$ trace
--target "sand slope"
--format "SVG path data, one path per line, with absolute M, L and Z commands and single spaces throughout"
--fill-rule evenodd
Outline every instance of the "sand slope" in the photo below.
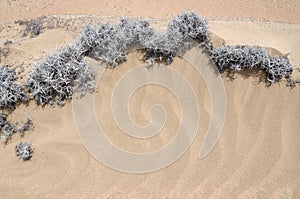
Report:
M 261 74 L 252 75 L 247 71 L 235 76 L 234 82 L 224 76 L 224 82 L 227 98 L 227 114 L 224 128 L 218 143 L 212 152 L 203 160 L 198 159 L 198 153 L 208 127 L 211 110 L 210 97 L 203 79 L 194 73 L 193 68 L 181 59 L 176 59 L 171 67 L 182 73 L 190 82 L 197 93 L 201 115 L 200 128 L 194 142 L 188 151 L 175 163 L 160 171 L 147 174 L 129 174 L 116 171 L 106 167 L 97 161 L 86 151 L 77 134 L 73 122 L 71 102 L 62 108 L 42 108 L 32 104 L 28 107 L 20 107 L 12 117 L 22 118 L 26 112 L 35 123 L 35 130 L 27 134 L 23 140 L 33 142 L 35 153 L 31 161 L 23 162 L 14 157 L 13 149 L 19 138 L 15 136 L 9 144 L 0 148 L 0 196 L 6 198 L 196 198 L 299 198 L 300 176 L 299 122 L 300 100 L 299 86 L 293 89 L 287 88 L 284 81 L 268 87 L 260 80 Z M 163 132 L 151 140 L 135 140 L 122 135 L 112 120 L 108 107 L 111 89 L 121 75 L 133 67 L 142 63 L 138 54 L 130 54 L 127 61 L 114 71 L 106 71 L 96 96 L 99 103 L 96 108 L 97 115 L 104 127 L 112 132 L 109 136 L 113 143 L 129 151 L 147 152 L 164 146 L 174 135 L 174 131 L 179 121 L 178 104 L 175 97 L 159 86 L 146 86 L 136 92 L 130 102 L 130 112 L 137 123 L 146 124 L 149 119 L 147 108 L 154 103 L 162 103 L 168 112 L 172 113 Z M 300 47 L 297 43 L 300 38 L 300 25 L 293 25 L 236 21 L 211 21 L 211 31 L 223 38 L 230 44 L 252 44 L 273 47 L 283 53 L 291 52 L 292 61 L 299 66 L 300 62 L 299 57 Z M 36 38 L 19 39 L 20 30 L 13 24 L 11 28 L 3 27 L 0 36 L 1 41 L 5 41 L 8 30 L 15 34 L 10 39 L 18 41 L 9 46 L 9 53 L 7 57 L 2 57 L 1 64 L 22 63 L 30 68 L 34 59 L 38 59 L 60 47 L 74 40 L 76 33 L 60 28 L 47 30 Z

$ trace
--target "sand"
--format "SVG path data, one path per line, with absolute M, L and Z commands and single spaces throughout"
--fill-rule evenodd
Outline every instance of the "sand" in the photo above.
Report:
M 4 0 L 0 2 L 0 20 L 3 22 L 8 22 L 13 20 L 17 20 L 21 18 L 28 18 L 37 17 L 42 15 L 73 14 L 88 14 L 104 16 L 146 16 L 156 18 L 169 19 L 183 10 L 194 10 L 208 17 L 222 17 L 253 18 L 263 20 L 267 20 L 292 23 L 299 23 L 300 21 L 299 11 L 300 5 L 300 1 L 296 0 L 292 1 L 282 0 L 246 0 L 242 1 L 236 0 L 209 0 L 189 0 L 182 2 L 177 0 L 163 1 L 159 1 L 155 0 L 150 2 L 146 0 L 132 1 L 134 0 L 113 0 L 115 1 L 103 0 L 99 1 L 95 0 L 89 0 L 88 2 L 79 0 L 75 1 L 71 0 L 59 1 L 61 0 L 44 0 L 40 1 L 26 0 Z
M 214 149 L 203 159 L 198 158 L 200 147 L 204 140 L 209 124 L 212 105 L 208 89 L 202 77 L 195 73 L 193 67 L 178 57 L 170 67 L 180 72 L 192 86 L 199 100 L 200 119 L 198 132 L 190 148 L 174 163 L 168 167 L 158 171 L 145 174 L 131 174 L 114 170 L 97 161 L 86 149 L 79 138 L 73 118 L 72 103 L 68 103 L 62 108 L 38 107 L 33 103 L 26 107 L 22 106 L 12 115 L 13 119 L 22 119 L 26 112 L 35 124 L 35 130 L 26 134 L 21 140 L 32 142 L 35 153 L 31 161 L 23 162 L 15 157 L 14 146 L 21 139 L 16 135 L 7 145 L 0 147 L 0 198 L 300 198 L 300 174 L 299 121 L 300 101 L 299 85 L 293 89 L 286 87 L 284 80 L 269 87 L 260 80 L 264 74 L 245 71 L 236 75 L 233 81 L 223 75 L 223 81 L 226 93 L 226 117 L 222 133 Z M 296 14 L 299 10 L 299 1 L 230 1 L 188 1 L 184 6 L 177 2 L 165 3 L 154 1 L 150 4 L 126 0 L 121 4 L 103 1 L 99 2 L 65 1 L 59 5 L 57 1 L 26 1 L 1 1 L 0 22 L 4 23 L 23 18 L 29 18 L 43 15 L 62 14 L 74 14 L 146 16 L 164 20 L 186 8 L 197 10 L 207 17 L 252 17 L 258 19 L 267 19 L 274 22 L 260 22 L 251 20 L 219 19 L 209 19 L 210 31 L 222 39 L 228 44 L 240 44 L 264 46 L 283 54 L 290 53 L 291 60 L 296 66 L 300 66 L 300 24 L 286 24 L 289 23 L 300 23 L 300 18 Z M 159 134 L 149 139 L 134 139 L 126 135 L 115 125 L 110 108 L 110 97 L 113 88 L 121 76 L 135 67 L 143 64 L 139 53 L 130 53 L 127 62 L 122 64 L 115 70 L 107 70 L 100 81 L 96 98 L 96 115 L 108 138 L 117 146 L 131 152 L 142 153 L 154 151 L 166 145 L 175 135 L 180 122 L 180 109 L 176 97 L 162 86 L 148 85 L 137 90 L 129 100 L 129 112 L 136 123 L 142 125 L 149 124 L 149 107 L 157 103 L 163 105 L 168 116 L 164 127 Z M 69 28 L 55 28 L 46 30 L 36 37 L 21 37 L 22 28 L 12 22 L 1 26 L 0 37 L 1 48 L 5 48 L 8 52 L 6 57 L 1 56 L 1 64 L 23 64 L 27 71 L 31 68 L 34 60 L 38 60 L 62 46 L 73 41 L 78 33 L 80 26 Z M 14 41 L 10 46 L 1 45 L 8 39 Z M 89 60 L 90 65 L 97 65 L 94 60 Z M 300 77 L 296 70 L 292 77 Z

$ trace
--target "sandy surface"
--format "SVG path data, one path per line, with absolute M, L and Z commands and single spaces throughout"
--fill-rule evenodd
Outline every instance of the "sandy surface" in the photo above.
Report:
M 143 16 L 167 19 L 183 10 L 194 10 L 205 16 L 214 17 L 229 17 L 265 19 L 285 22 L 300 23 L 300 18 L 299 14 L 300 6 L 300 0 L 295 0 L 291 1 L 285 0 L 229 0 L 194 0 L 180 1 L 176 0 L 162 1 L 156 1 L 140 0 L 136 1 L 132 0 L 116 0 L 112 1 L 108 0 L 103 0 L 99 1 L 95 0 L 84 1 L 80 0 L 66 0 L 62 1 L 58 0 L 44 0 L 40 1 L 28 0 L 2 0 L 0 3 L 0 22 L 7 22 L 24 18 L 28 18 L 52 14 L 89 14 L 107 16 L 120 16 L 124 15 L 129 16 Z
M 270 87 L 259 81 L 263 74 L 252 75 L 247 71 L 235 76 L 234 81 L 223 78 L 227 97 L 226 108 L 226 119 L 220 139 L 212 152 L 206 158 L 199 160 L 198 154 L 206 132 L 211 114 L 211 104 L 209 92 L 201 76 L 197 75 L 192 66 L 177 57 L 171 67 L 184 75 L 196 92 L 199 102 L 200 116 L 200 127 L 193 143 L 190 148 L 180 159 L 170 166 L 159 171 L 146 174 L 132 174 L 124 173 L 108 168 L 93 158 L 83 146 L 76 131 L 73 119 L 72 104 L 68 103 L 62 108 L 42 108 L 32 104 L 28 107 L 21 106 L 11 117 L 18 119 L 28 114 L 35 123 L 35 131 L 27 133 L 22 140 L 32 142 L 35 152 L 31 161 L 23 162 L 17 159 L 14 154 L 14 146 L 21 139 L 16 136 L 7 145 L 0 148 L 0 198 L 214 198 L 300 198 L 300 165 L 299 130 L 300 94 L 299 86 L 293 89 L 287 88 L 284 81 L 275 84 Z M 300 19 L 296 14 L 300 1 L 227 1 L 215 5 L 216 1 L 189 1 L 184 5 L 174 1 L 170 3 L 161 3 L 139 4 L 134 1 L 125 1 L 121 4 L 116 3 L 89 1 L 89 3 L 65 1 L 61 5 L 56 1 L 9 1 L 0 2 L 0 23 L 24 18 L 52 14 L 79 14 L 148 16 L 165 19 L 185 8 L 193 8 L 208 16 L 249 17 L 299 23 Z M 120 77 L 132 68 L 142 64 L 139 54 L 133 53 L 128 55 L 128 61 L 115 70 L 107 70 L 100 82 L 96 96 L 96 115 L 110 140 L 119 147 L 134 152 L 148 152 L 161 148 L 173 137 L 180 121 L 180 110 L 175 96 L 162 87 L 155 85 L 149 85 L 138 89 L 129 101 L 129 110 L 132 117 L 138 124 L 143 125 L 149 122 L 148 108 L 155 103 L 163 104 L 168 115 L 165 127 L 160 134 L 148 140 L 134 139 L 124 135 L 116 126 L 109 108 L 112 89 Z M 300 25 L 268 22 L 210 20 L 210 30 L 230 44 L 246 44 L 270 47 L 284 54 L 291 52 L 290 58 L 295 65 L 300 66 Z M 1 64 L 23 64 L 26 70 L 30 69 L 34 60 L 40 59 L 64 45 L 73 41 L 77 34 L 80 26 L 75 27 L 55 28 L 45 31 L 36 38 L 21 37 L 22 27 L 12 23 L 1 26 L 0 43 L 7 53 L 7 57 L 1 56 Z M 15 42 L 4 48 L 3 43 L 7 38 Z M 299 78 L 299 72 L 293 75 Z

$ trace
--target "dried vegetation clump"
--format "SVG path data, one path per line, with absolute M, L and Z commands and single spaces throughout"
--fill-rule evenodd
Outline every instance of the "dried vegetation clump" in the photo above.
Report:
M 131 48 L 136 47 L 140 47 L 154 35 L 154 29 L 150 27 L 150 25 L 148 21 L 144 19 L 136 20 L 130 20 L 124 17 L 123 17 L 118 25 L 114 25 L 107 23 L 102 24 L 98 27 L 91 25 L 86 25 L 83 29 L 81 33 L 76 42 L 77 46 L 81 47 L 82 50 L 85 55 L 100 60 L 105 63 L 113 67 L 126 60 L 126 54 Z
M 14 124 L 7 120 L 8 115 L 3 112 L 3 110 L 13 111 L 19 103 L 23 103 L 27 104 L 29 100 L 27 92 L 31 93 L 33 99 L 40 105 L 46 105 L 46 104 L 63 106 L 67 100 L 71 100 L 74 92 L 78 92 L 83 96 L 87 92 L 95 92 L 95 73 L 90 69 L 85 61 L 86 56 L 99 60 L 106 64 L 108 68 L 114 68 L 119 64 L 126 61 L 126 53 L 133 49 L 142 49 L 145 53 L 143 59 L 148 62 L 150 66 L 157 62 L 171 64 L 176 56 L 181 56 L 192 47 L 196 40 L 199 44 L 203 51 L 207 53 L 211 60 L 218 68 L 221 73 L 226 70 L 233 71 L 240 71 L 246 69 L 259 69 L 265 71 L 268 82 L 273 83 L 284 77 L 287 81 L 289 86 L 295 86 L 300 81 L 290 79 L 293 70 L 293 66 L 286 56 L 282 57 L 277 56 L 271 57 L 264 48 L 247 46 L 223 46 L 215 48 L 212 43 L 208 33 L 208 24 L 206 20 L 194 12 L 185 11 L 168 22 L 166 31 L 159 31 L 150 26 L 150 23 L 145 19 L 137 19 L 131 20 L 123 16 L 118 24 L 103 23 L 98 26 L 91 25 L 87 25 L 82 29 L 81 33 L 73 44 L 65 46 L 54 53 L 49 55 L 45 60 L 35 64 L 33 69 L 27 74 L 26 89 L 17 80 L 15 71 L 0 65 L 0 134 L 1 138 L 6 143 L 14 133 L 20 132 L 22 136 L 24 132 L 33 128 L 33 125 L 29 117 L 23 125 Z M 30 33 L 33 36 L 39 35 L 43 27 L 43 18 L 37 18 L 39 19 L 27 21 L 21 20 L 15 22 L 21 25 L 27 25 L 22 35 L 26 36 Z M 15 149 L 16 155 L 24 160 L 29 160 L 32 156 L 31 144 L 20 142 Z M 0 49 L 0 55 L 6 56 L 7 54 L 4 49 Z M 6 41 L 5 45 L 11 44 L 11 41 Z
M 29 35 L 29 33 L 31 37 L 38 36 L 41 32 L 43 28 L 43 19 L 46 17 L 39 17 L 39 18 L 31 20 L 18 20 L 14 22 L 20 25 L 25 25 L 25 28 L 23 32 L 22 30 L 22 34 L 24 37 Z
M 15 70 L 11 69 L 6 66 L 0 66 L 0 109 L 6 109 L 13 110 L 15 109 L 17 104 L 22 103 L 26 103 L 26 105 L 29 101 L 29 98 L 27 94 L 24 89 L 24 86 L 17 82 L 17 78 Z
M 168 23 L 168 29 L 164 32 L 160 32 L 151 27 L 149 22 L 145 19 L 140 19 L 130 20 L 124 17 L 121 20 L 119 24 L 115 25 L 109 24 L 110 23 L 101 24 L 97 27 L 92 25 L 85 26 L 76 43 L 86 55 L 100 60 L 114 68 L 118 64 L 126 60 L 126 52 L 127 52 L 134 47 L 147 50 L 144 59 L 150 63 L 159 62 L 164 62 L 169 65 L 177 55 L 181 55 L 192 47 L 192 39 L 199 41 L 206 41 L 208 37 L 208 25 L 205 19 L 193 12 L 188 12 L 186 11 Z
M 124 16 L 118 24 L 103 23 L 98 26 L 90 25 L 86 25 L 79 36 L 74 43 L 49 56 L 41 63 L 37 63 L 32 71 L 28 74 L 27 88 L 32 93 L 34 98 L 39 104 L 44 105 L 49 103 L 53 105 L 55 101 L 58 105 L 64 105 L 65 101 L 71 99 L 74 91 L 80 91 L 83 96 L 86 91 L 94 91 L 95 87 L 94 82 L 94 75 L 85 62 L 84 57 L 88 56 L 104 62 L 108 67 L 113 68 L 126 60 L 126 53 L 133 48 L 139 48 L 145 50 L 144 60 L 152 65 L 156 62 L 162 62 L 166 64 L 171 64 L 175 56 L 181 56 L 192 47 L 194 40 L 201 44 L 203 50 L 207 52 L 214 64 L 222 71 L 226 70 L 239 71 L 245 69 L 252 69 L 256 68 L 264 70 L 267 75 L 268 81 L 272 83 L 284 77 L 288 79 L 293 71 L 293 67 L 287 58 L 279 57 L 270 57 L 264 48 L 259 48 L 244 46 L 225 46 L 214 48 L 210 41 L 208 30 L 208 24 L 206 20 L 194 12 L 185 11 L 173 19 L 168 23 L 167 29 L 163 32 L 158 31 L 151 27 L 149 22 L 144 19 L 138 19 L 130 20 Z
M 266 72 L 268 82 L 273 83 L 279 80 L 284 77 L 284 78 L 289 79 L 293 71 L 293 66 L 286 57 L 281 57 L 277 56 L 271 57 L 264 48 L 255 47 L 247 46 L 224 46 L 213 49 L 210 54 L 210 58 L 214 64 L 218 67 L 218 69 L 222 72 L 226 70 L 239 71 L 246 69 L 260 69 Z
M 155 34 L 143 43 L 143 47 L 147 50 L 143 60 L 150 62 L 151 65 L 155 62 L 163 62 L 168 65 L 171 64 L 175 56 L 182 55 L 191 48 L 194 40 L 198 42 L 206 42 L 208 39 L 208 24 L 206 20 L 202 17 L 193 12 L 186 11 L 181 14 L 173 19 L 174 20 L 169 21 L 167 29 L 165 32 L 159 32 Z
M 21 142 L 15 146 L 15 153 L 18 158 L 24 160 L 24 161 L 29 160 L 33 157 L 32 156 L 33 151 L 31 147 L 31 143 L 27 142 Z
M 17 123 L 13 123 L 9 121 L 8 120 L 8 115 L 2 112 L 0 112 L 0 137 L 3 142 L 6 143 L 10 140 L 15 133 L 20 133 L 20 136 L 23 136 L 26 131 L 31 130 L 34 128 L 33 124 L 30 118 L 27 117 L 25 122 L 24 123 L 20 125 Z
M 27 88 L 32 93 L 33 97 L 39 105 L 44 105 L 50 103 L 52 106 L 56 102 L 58 105 L 63 106 L 66 100 L 72 99 L 73 91 L 79 91 L 83 95 L 86 90 L 94 90 L 94 77 L 92 72 L 87 66 L 83 56 L 74 46 L 68 46 L 61 49 L 57 52 L 50 55 L 45 60 L 40 63 L 36 63 L 33 70 L 28 73 Z

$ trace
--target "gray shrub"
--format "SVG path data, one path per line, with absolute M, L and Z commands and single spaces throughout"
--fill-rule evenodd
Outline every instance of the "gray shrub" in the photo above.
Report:
M 270 59 L 270 63 L 267 68 L 265 68 L 268 78 L 268 81 L 272 83 L 282 78 L 283 77 L 287 79 L 289 79 L 293 71 L 293 66 L 289 61 L 288 59 L 284 57 L 275 56 Z M 298 82 L 296 81 L 295 81 L 296 83 Z
M 189 11 L 185 11 L 183 12 L 168 23 L 168 31 L 173 32 L 179 32 L 185 37 L 189 37 L 196 40 L 200 42 L 208 41 L 208 23 L 206 19 L 194 12 Z
M 34 128 L 33 124 L 30 118 L 26 117 L 26 122 L 20 125 L 17 123 L 13 123 L 7 120 L 8 115 L 2 112 L 0 112 L 0 139 L 5 143 L 7 143 L 15 133 L 20 133 L 21 136 L 23 136 L 26 131 L 31 130 Z
M 15 70 L 9 68 L 5 66 L 0 66 L 0 109 L 4 109 L 13 110 L 15 109 L 17 104 L 22 103 L 27 103 L 29 102 L 29 98 L 23 87 L 20 83 L 17 82 L 17 78 Z
M 245 46 L 223 46 L 215 49 L 209 39 L 208 30 L 208 24 L 206 20 L 194 12 L 185 11 L 169 21 L 166 31 L 160 32 L 151 27 L 148 21 L 144 19 L 138 19 L 130 20 L 124 17 L 121 19 L 120 23 L 115 25 L 108 23 L 103 23 L 98 26 L 90 25 L 86 25 L 77 39 L 74 44 L 66 47 L 51 55 L 46 59 L 40 63 L 36 64 L 33 70 L 28 74 L 27 88 L 32 93 L 34 98 L 39 104 L 44 105 L 48 103 L 53 104 L 56 102 L 60 105 L 64 105 L 65 100 L 71 99 L 74 92 L 79 91 L 83 96 L 86 91 L 94 91 L 95 87 L 94 82 L 94 75 L 85 62 L 83 57 L 88 56 L 102 61 L 109 67 L 115 67 L 122 62 L 126 60 L 126 54 L 133 47 L 138 47 L 145 50 L 144 60 L 152 65 L 156 62 L 162 62 L 167 64 L 171 64 L 175 56 L 181 56 L 192 47 L 193 40 L 200 42 L 203 50 L 207 52 L 211 59 L 221 71 L 227 70 L 240 71 L 244 69 L 252 69 L 257 68 L 265 71 L 269 82 L 273 83 L 283 77 L 289 78 L 293 70 L 293 66 L 286 58 L 276 56 L 271 58 L 264 48 L 260 48 Z
M 27 87 L 32 94 L 34 98 L 38 104 L 43 105 L 50 103 L 52 106 L 56 102 L 58 105 L 63 106 L 66 100 L 72 99 L 73 91 L 80 91 L 83 96 L 86 91 L 93 91 L 95 88 L 93 80 L 94 80 L 94 76 L 92 72 L 88 67 L 84 59 L 84 58 L 74 46 L 68 46 L 61 49 L 57 52 L 48 56 L 45 60 L 40 63 L 35 64 L 34 69 L 28 74 Z
M 27 142 L 21 142 L 15 146 L 15 153 L 17 157 L 24 160 L 24 161 L 29 160 L 33 157 L 32 156 L 33 151 L 31 147 L 31 143 Z
M 118 25 L 113 25 L 108 23 L 100 24 L 98 28 L 92 25 L 86 25 L 83 29 L 79 37 L 75 43 L 82 48 L 82 52 L 87 56 L 100 60 L 105 63 L 113 67 L 122 62 L 126 60 L 126 53 L 133 47 L 140 47 L 154 34 L 154 30 L 150 26 L 149 22 L 146 19 L 130 20 L 124 17 L 123 17 Z
M 211 60 L 218 68 L 221 72 L 226 70 L 239 71 L 246 69 L 260 69 L 266 72 L 268 82 L 272 83 L 282 78 L 286 78 L 289 86 L 294 86 L 300 82 L 299 80 L 292 80 L 290 77 L 293 71 L 293 66 L 286 57 L 281 57 L 277 56 L 271 57 L 264 48 L 253 47 L 249 46 L 225 46 L 214 48 L 208 33 L 208 24 L 206 20 L 194 12 L 185 11 L 169 21 L 165 32 L 158 31 L 151 27 L 149 22 L 144 19 L 138 19 L 130 20 L 125 17 L 121 18 L 120 23 L 116 25 L 105 23 L 98 26 L 90 25 L 86 25 L 74 43 L 65 47 L 50 55 L 44 60 L 39 63 L 35 63 L 33 70 L 27 74 L 26 88 L 32 95 L 37 104 L 44 105 L 48 104 L 52 105 L 56 104 L 63 106 L 67 100 L 72 99 L 73 93 L 78 92 L 83 96 L 87 92 L 95 92 L 95 74 L 90 69 L 85 61 L 85 57 L 88 56 L 104 62 L 108 67 L 115 68 L 117 65 L 126 60 L 126 53 L 133 48 L 143 49 L 145 54 L 143 59 L 152 65 L 156 62 L 161 62 L 167 64 L 171 64 L 175 56 L 182 56 L 185 52 L 191 48 L 195 40 L 199 43 L 201 48 L 207 53 Z M 7 115 L 1 111 L 5 109 L 13 111 L 18 103 L 29 103 L 29 98 L 22 85 L 16 81 L 17 79 L 15 71 L 0 65 L 0 137 L 5 143 L 10 139 L 12 135 L 19 132 L 22 136 L 24 132 L 33 128 L 33 124 L 29 118 L 22 126 L 12 123 L 7 120 Z M 41 19 L 29 21 L 17 21 L 20 25 L 26 24 L 24 35 L 31 33 L 32 37 L 38 35 L 42 28 L 42 23 Z M 16 156 L 25 160 L 29 160 L 32 156 L 31 143 L 20 143 L 15 148 Z
M 168 26 L 166 31 L 161 33 L 161 32 L 155 34 L 143 43 L 143 47 L 146 49 L 146 53 L 144 57 L 144 61 L 149 61 L 151 64 L 155 62 L 163 62 L 168 65 L 171 64 L 175 56 L 182 55 L 188 50 L 192 47 L 193 40 L 200 42 L 204 42 L 208 41 L 208 24 L 206 20 L 194 12 L 184 11 L 184 12 L 173 19 L 174 20 L 169 21 Z
M 7 115 L 1 112 L 0 113 L 0 130 L 4 127 L 7 121 Z
M 29 34 L 33 37 L 39 35 L 44 27 L 43 26 L 43 19 L 46 17 L 42 16 L 44 17 L 38 17 L 37 19 L 29 20 L 19 20 L 14 22 L 20 25 L 26 25 L 26 26 L 23 32 L 23 36 L 27 36 Z
M 223 46 L 211 50 L 210 54 L 210 58 L 212 61 L 218 68 L 221 72 L 225 70 L 240 71 L 246 69 L 260 69 L 266 72 L 268 82 L 272 83 L 282 78 L 283 77 L 287 79 L 289 78 L 293 71 L 293 66 L 287 58 L 283 57 L 275 56 L 271 58 L 264 48 L 255 47 L 247 46 Z

